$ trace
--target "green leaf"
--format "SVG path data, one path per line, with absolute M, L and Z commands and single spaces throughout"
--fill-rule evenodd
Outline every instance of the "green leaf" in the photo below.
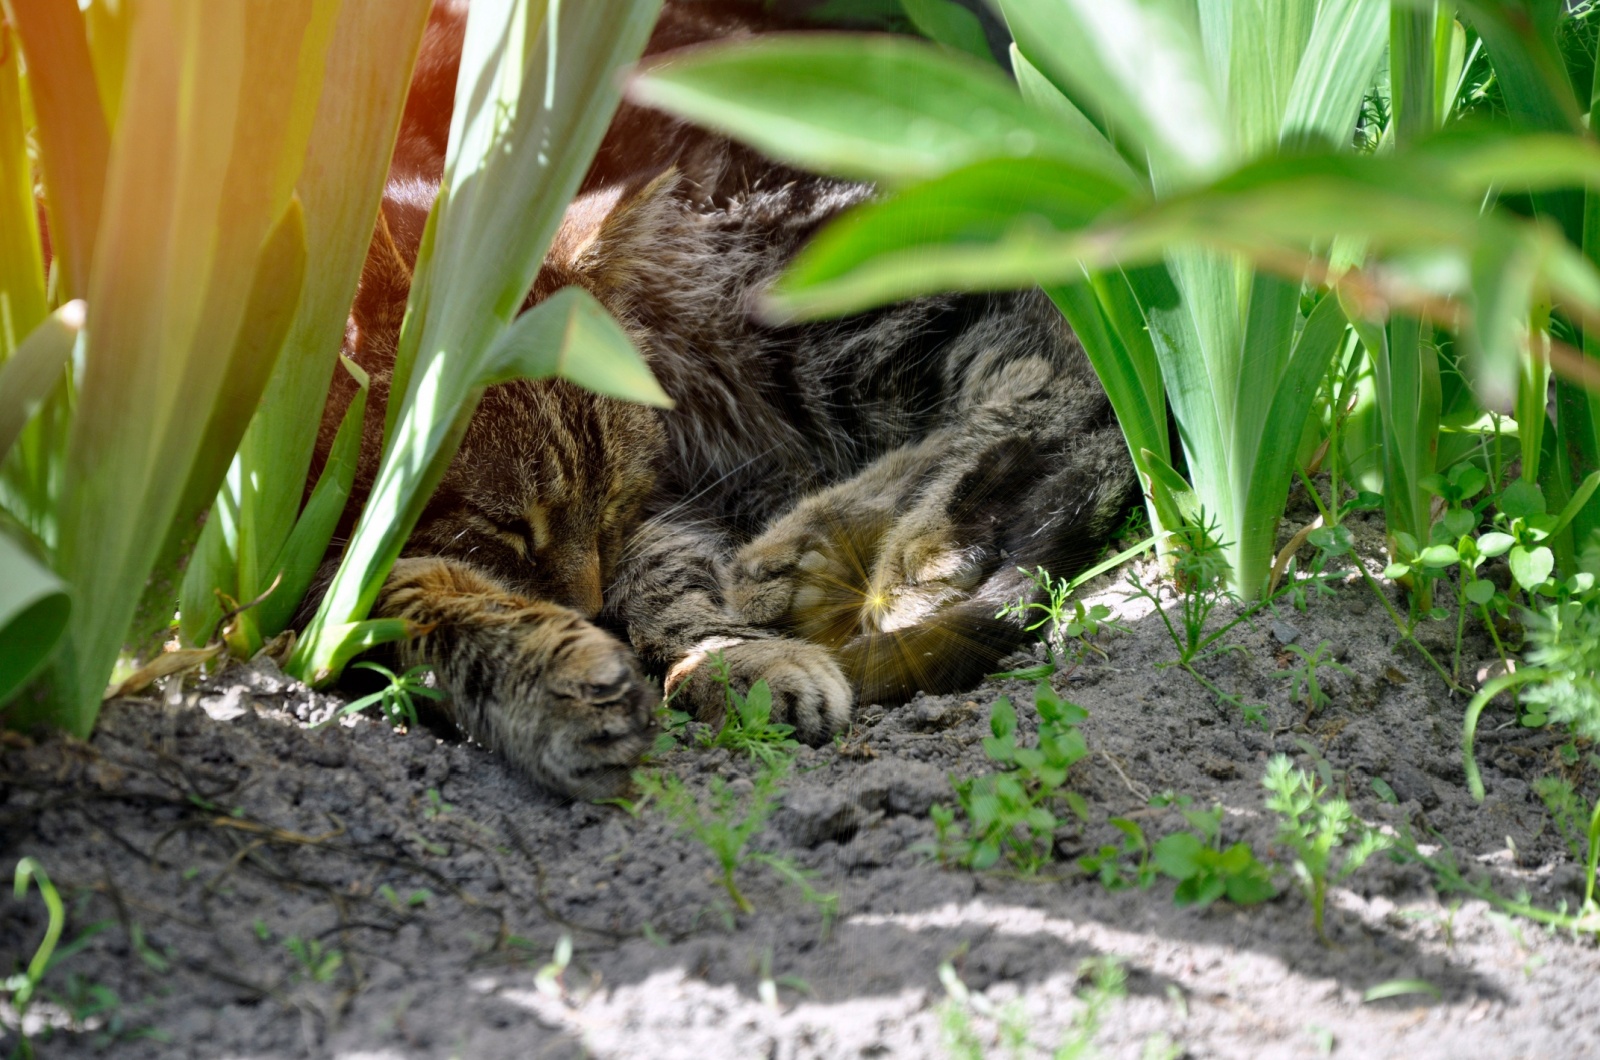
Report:
M 1102 144 L 1080 140 L 1025 102 L 1011 82 L 992 65 L 912 39 L 892 36 L 794 35 L 706 46 L 646 64 L 628 87 L 631 99 L 707 126 L 748 143 L 770 156 L 813 170 L 893 184 L 934 177 L 984 159 L 1054 158 L 1072 163 L 1130 190 L 1138 185 L 1126 167 L 1109 160 Z
M 570 285 L 518 317 L 487 352 L 479 385 L 488 386 L 518 378 L 562 378 L 597 393 L 665 408 L 674 404 L 661 388 L 630 338 L 592 295 L 582 288 Z
M 1513 482 L 1502 492 L 1497 500 L 1498 509 L 1510 519 L 1525 518 L 1546 513 L 1546 506 L 1542 491 L 1537 484 L 1520 478 Z
M 255 620 L 261 639 L 270 639 L 286 628 L 317 572 L 343 512 L 357 472 L 369 386 L 368 376 L 355 362 L 341 356 L 341 365 L 357 383 L 357 390 L 343 416 L 327 460 L 287 540 L 267 569 L 275 577 L 281 576 L 281 582 L 256 611 Z
M 1521 546 L 1515 546 L 1509 552 L 1508 561 L 1513 578 L 1524 591 L 1530 591 L 1542 584 L 1550 577 L 1554 567 L 1554 557 L 1550 548 L 1542 546 L 1531 549 Z
M 321 95 L 306 122 L 306 164 L 294 186 L 306 219 L 306 277 L 287 339 L 185 574 L 181 610 L 186 638 L 209 636 L 220 615 L 214 588 L 246 602 L 265 592 L 279 572 L 309 560 L 320 517 L 303 518 L 301 504 L 325 405 L 339 368 L 328 351 L 339 348 L 368 250 L 410 78 L 410 66 L 428 17 L 429 0 L 346 0 L 329 30 Z M 282 584 L 246 621 L 260 630 L 283 627 L 275 613 L 298 604 L 289 573 Z M 319 485 L 318 510 L 332 505 L 333 497 Z
M 1426 980 L 1416 979 L 1394 979 L 1372 986 L 1363 992 L 1362 999 L 1364 1003 L 1388 998 L 1421 994 L 1427 995 L 1437 999 L 1441 997 L 1439 989 Z
M 759 729 L 765 727 L 771 718 L 772 698 L 770 688 L 765 680 L 759 680 L 752 685 L 746 695 L 740 712 L 742 720 L 747 728 Z
M 900 0 L 903 10 L 918 32 L 936 42 L 991 62 L 993 58 L 981 22 L 972 12 L 949 0 Z
M 1151 849 L 1152 862 L 1161 873 L 1180 880 L 1189 879 L 1200 871 L 1200 858 L 1205 849 L 1200 840 L 1189 832 L 1178 832 L 1163 837 L 1155 843 Z
M 1497 590 L 1493 583 L 1483 579 L 1475 579 L 1468 583 L 1465 589 L 1465 594 L 1468 600 L 1474 604 L 1481 606 L 1486 605 L 1493 597 Z
M 1226 881 L 1226 898 L 1238 905 L 1253 905 L 1269 900 L 1275 896 L 1277 892 L 1264 868 L 1258 865 L 1255 871 L 1249 871 L 1228 877 Z
M 14 21 L 27 62 L 30 94 L 36 113 L 41 165 L 50 213 L 50 236 L 67 295 L 84 298 L 90 291 L 90 275 L 106 190 L 110 137 L 109 127 L 97 87 L 83 16 L 75 3 L 7 3 L 6 12 Z
M 481 396 L 480 380 L 496 371 L 489 353 L 517 315 L 621 95 L 616 72 L 643 49 L 661 0 L 588 0 L 581 12 L 528 0 L 476 0 L 468 16 L 452 130 L 441 187 L 425 229 L 395 360 L 383 453 L 371 492 L 329 590 L 288 664 L 292 674 L 326 680 L 334 675 L 336 629 L 367 616 L 395 560 L 456 450 Z M 624 363 L 603 324 L 588 318 L 570 324 L 588 339 L 598 339 L 611 364 Z M 590 367 L 563 361 L 559 352 L 527 350 L 512 356 L 546 357 L 567 374 L 594 379 Z M 624 387 L 632 392 L 644 385 L 635 378 Z
M 1449 566 L 1460 562 L 1460 555 L 1454 547 L 1447 545 L 1434 545 L 1422 550 L 1418 558 L 1422 565 L 1431 568 L 1439 568 Z
M 1077 99 L 1091 101 L 1118 133 L 1128 135 L 1149 154 L 1153 170 L 1176 182 L 1187 183 L 1220 169 L 1233 152 L 1232 134 L 1225 124 L 1226 110 L 1206 65 L 1193 9 L 1128 0 L 1064 0 L 1044 4 L 1023 0 L 997 0 L 1023 55 Z
M 168 531 L 128 639 L 138 649 L 165 633 L 180 595 L 178 573 L 200 535 L 204 513 L 218 493 L 218 487 L 258 405 L 292 321 L 304 277 L 306 261 L 306 236 L 303 213 L 298 200 L 293 198 L 264 243 L 218 393 L 197 446 Z
M 1493 558 L 1502 555 L 1516 543 L 1516 539 L 1510 534 L 1494 531 L 1482 535 L 1478 540 L 1478 548 L 1481 555 L 1487 558 Z
M 0 366 L 0 460 L 4 459 L 28 422 L 59 382 L 84 321 L 84 302 L 75 300 L 61 307 L 35 327 Z
M 1600 484 L 1600 471 L 1595 471 L 1588 475 L 1571 497 L 1558 516 L 1555 526 L 1550 529 L 1551 534 L 1558 533 L 1572 521 L 1585 506 Z M 4 452 L 3 444 L 0 444 L 0 453 Z M 0 387 L 0 394 L 5 391 Z M 0 377 L 2 383 L 4 377 Z M 0 436 L 2 442 L 4 436 Z
M 6 647 L 0 653 L 0 706 L 6 704 L 50 658 L 65 630 L 71 609 L 71 602 L 64 584 L 6 532 L 0 529 L 0 643 Z

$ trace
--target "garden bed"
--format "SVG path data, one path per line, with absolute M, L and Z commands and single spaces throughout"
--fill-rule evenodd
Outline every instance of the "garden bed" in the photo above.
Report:
M 1326 942 L 1318 939 L 1260 780 L 1277 752 L 1346 790 L 1358 816 L 1436 857 L 1446 843 L 1467 875 L 1550 909 L 1583 901 L 1583 874 L 1531 784 L 1561 767 L 1561 736 L 1514 726 L 1505 704 L 1486 713 L 1477 745 L 1488 797 L 1477 805 L 1466 792 L 1459 740 L 1464 703 L 1398 638 L 1384 606 L 1355 578 L 1300 611 L 1283 602 L 1229 632 L 1238 650 L 1199 665 L 1215 684 L 1265 708 L 1263 729 L 1168 662 L 1175 650 L 1159 617 L 1104 585 L 1128 632 L 1108 634 L 1051 688 L 1086 709 L 1086 749 L 1063 788 L 1083 796 L 1087 825 L 1063 808 L 1051 862 L 1033 876 L 1006 866 L 978 872 L 937 858 L 932 807 L 955 805 L 951 780 L 997 770 L 982 744 L 997 697 L 1016 704 L 1022 745 L 1036 733 L 1032 680 L 993 680 L 973 692 L 866 710 L 846 740 L 794 754 L 780 797 L 734 876 L 754 912 L 738 912 L 710 853 L 653 800 L 636 809 L 569 802 L 533 788 L 485 750 L 363 717 L 310 729 L 339 705 L 258 663 L 160 694 L 108 703 L 93 741 L 9 742 L 0 757 L 0 871 L 27 855 L 40 861 L 67 903 L 63 948 L 27 1015 L 39 1056 L 436 1058 L 1005 1055 L 1003 1034 L 1025 1034 L 1036 1057 L 1086 1035 L 1085 996 L 1099 1006 L 1098 1048 L 1115 1056 L 1569 1056 L 1600 1029 L 1595 945 L 1437 889 L 1431 869 L 1380 852 L 1329 893 Z M 1108 818 L 1132 820 L 1150 841 L 1191 828 L 1178 808 L 1148 804 L 1166 791 L 1190 796 L 1190 810 L 1222 805 L 1221 843 L 1246 842 L 1275 872 L 1279 896 L 1257 905 L 1175 906 L 1172 879 L 1112 891 L 1076 862 L 1124 839 Z M 686 734 L 652 764 L 705 802 L 715 779 L 738 811 L 758 795 L 759 761 Z M 7 973 L 32 955 L 47 927 L 38 890 L 0 901 L 0 950 Z M 1330 702 L 1313 712 L 1280 674 L 1327 641 L 1318 683 Z M 1454 622 L 1430 625 L 1422 639 L 1449 665 Z M 1493 659 L 1492 645 L 1467 638 L 1463 668 L 1469 679 Z

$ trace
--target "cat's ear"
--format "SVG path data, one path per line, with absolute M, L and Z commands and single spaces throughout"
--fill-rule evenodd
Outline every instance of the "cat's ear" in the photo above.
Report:
M 682 221 L 672 196 L 683 178 L 675 167 L 670 167 L 652 176 L 639 178 L 580 197 L 569 208 L 548 256 L 552 263 L 587 274 L 600 276 L 646 258 L 648 248 L 663 238 Z

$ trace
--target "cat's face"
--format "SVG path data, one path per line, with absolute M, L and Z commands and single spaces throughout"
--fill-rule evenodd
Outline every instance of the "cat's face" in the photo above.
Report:
M 665 443 L 657 413 L 644 407 L 597 396 L 560 381 L 520 382 L 498 385 L 487 392 L 459 450 L 409 543 L 412 550 L 459 558 L 501 579 L 508 588 L 530 597 L 560 603 L 592 618 L 603 606 L 603 592 L 628 534 L 636 527 L 644 502 L 654 485 L 656 461 Z

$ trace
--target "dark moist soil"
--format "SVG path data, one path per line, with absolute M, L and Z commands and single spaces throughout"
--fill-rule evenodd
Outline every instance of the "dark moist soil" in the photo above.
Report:
M 190 1057 L 501 1058 L 924 1057 L 950 1055 L 941 1026 L 952 1010 L 938 970 L 947 961 L 971 991 L 969 1030 L 1001 1057 L 1000 1022 L 1027 1028 L 1027 1056 L 1048 1056 L 1081 1019 L 1085 959 L 1114 956 L 1126 970 L 1126 998 L 1111 1005 L 1096 1043 L 1106 1056 L 1139 1056 L 1163 1035 L 1183 1056 L 1556 1057 L 1591 1055 L 1600 1021 L 1596 946 L 1436 891 L 1428 870 L 1380 855 L 1330 892 L 1327 945 L 1313 935 L 1310 906 L 1280 870 L 1281 896 L 1260 906 L 1175 907 L 1171 880 L 1113 893 L 1075 867 L 1075 858 L 1117 838 L 1108 817 L 1132 817 L 1153 838 L 1184 827 L 1179 813 L 1146 804 L 1167 789 L 1225 807 L 1223 838 L 1280 858 L 1260 781 L 1269 756 L 1281 751 L 1310 769 L 1323 757 L 1363 819 L 1449 844 L 1464 868 L 1547 907 L 1582 902 L 1582 875 L 1531 786 L 1560 767 L 1560 736 L 1515 727 L 1508 704 L 1487 713 L 1478 749 L 1489 796 L 1480 806 L 1466 794 L 1459 742 L 1464 701 L 1402 645 L 1378 599 L 1354 577 L 1302 612 L 1283 604 L 1228 635 L 1236 650 L 1201 667 L 1219 685 L 1265 707 L 1268 729 L 1253 726 L 1167 662 L 1175 654 L 1159 619 L 1103 589 L 1129 628 L 1051 684 L 1085 709 L 1088 753 L 1068 779 L 1087 802 L 1091 824 L 1059 832 L 1056 861 L 1035 878 L 941 866 L 924 851 L 935 840 L 929 806 L 952 801 L 951 780 L 991 769 L 981 746 L 992 702 L 1008 695 L 1032 738 L 1032 682 L 1000 679 L 964 695 L 923 696 L 897 709 L 869 707 L 843 743 L 800 752 L 780 806 L 752 846 L 789 859 L 839 900 L 833 923 L 769 868 L 749 864 L 737 877 L 755 912 L 736 913 L 707 852 L 651 805 L 637 818 L 612 805 L 575 804 L 535 789 L 485 750 L 365 717 L 313 730 L 340 702 L 284 679 L 268 661 L 106 707 L 94 740 L 7 745 L 0 754 L 0 869 L 8 881 L 18 857 L 37 857 L 66 898 L 68 955 L 52 968 L 27 1020 L 40 1056 Z M 724 750 L 688 747 L 655 762 L 701 796 L 715 777 L 742 795 L 759 767 Z M 45 934 L 44 906 L 37 894 L 0 898 L 0 975 L 21 968 Z M 1352 676 L 1323 668 L 1331 705 L 1313 714 L 1290 697 L 1288 642 L 1310 649 L 1325 641 Z M 1463 670 L 1471 677 L 1494 656 L 1488 641 L 1469 636 Z M 1420 979 L 1428 991 L 1364 1002 L 1373 986 Z M 1427 631 L 1448 666 L 1453 622 Z M 571 938 L 570 964 L 547 969 L 563 937 Z M 1392 787 L 1397 806 L 1375 795 L 1375 779 Z

